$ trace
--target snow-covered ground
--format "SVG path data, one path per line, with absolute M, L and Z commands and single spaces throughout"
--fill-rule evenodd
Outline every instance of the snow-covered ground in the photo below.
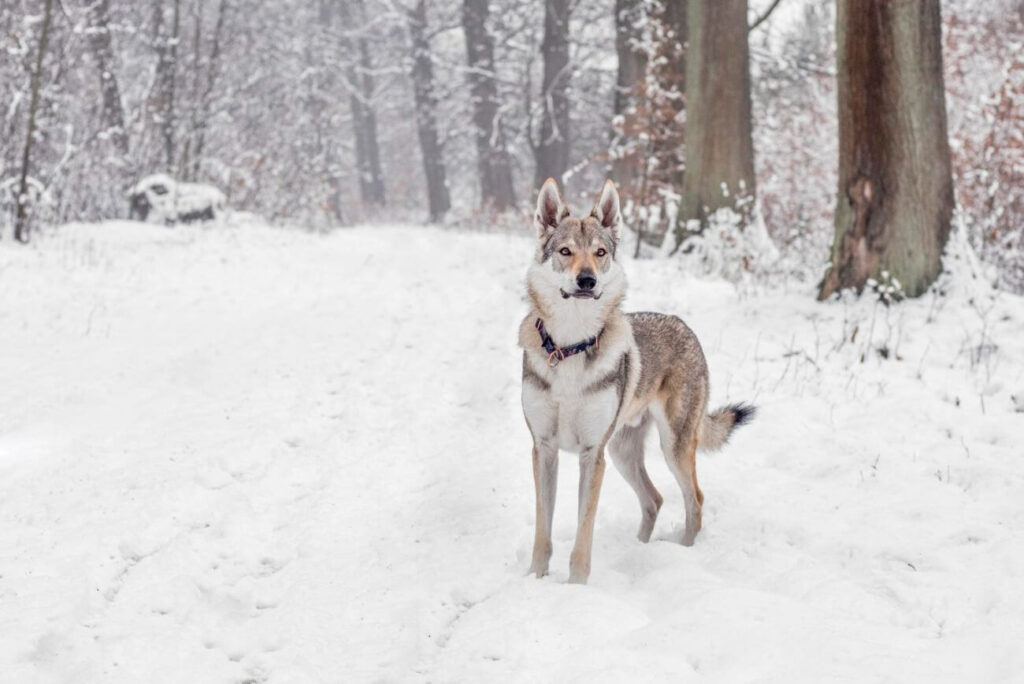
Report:
M 417 227 L 365 227 L 322 235 L 247 225 L 169 229 L 139 224 L 73 225 L 26 248 L 0 243 L 0 676 L 2 682 L 698 681 L 1020 681 L 1024 666 L 1024 457 L 1024 329 L 1024 301 L 952 282 L 949 297 L 929 296 L 890 310 L 870 302 L 815 304 L 809 286 L 757 293 L 683 273 L 677 261 L 629 262 L 631 308 L 679 313 L 700 336 L 710 362 L 713 404 L 752 399 L 762 412 L 724 451 L 697 459 L 706 500 L 703 531 L 692 549 L 679 546 L 683 503 L 651 436 L 650 473 L 667 499 L 650 545 L 635 540 L 639 509 L 626 483 L 610 468 L 600 500 L 590 585 L 566 585 L 575 519 L 576 465 L 563 455 L 551 577 L 525 577 L 532 542 L 533 494 L 529 439 L 519 408 L 520 360 L 514 336 L 524 309 L 521 280 L 534 245 L 527 236 L 468 234 Z

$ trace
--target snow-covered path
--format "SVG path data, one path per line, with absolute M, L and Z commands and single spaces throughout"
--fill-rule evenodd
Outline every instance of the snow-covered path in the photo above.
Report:
M 650 545 L 634 540 L 639 509 L 625 482 L 609 468 L 599 510 L 590 586 L 565 585 L 574 524 L 576 464 L 563 455 L 551 578 L 526 578 L 534 512 L 528 436 L 518 407 L 520 358 L 513 341 L 522 312 L 521 279 L 533 247 L 528 239 L 407 227 L 352 229 L 326 236 L 252 226 L 177 230 L 114 223 L 69 227 L 31 249 L 0 250 L 0 681 L 150 682 L 471 681 L 823 681 L 1012 681 L 1024 670 L 1024 418 L 1009 395 L 1024 395 L 1024 304 L 1004 295 L 992 305 L 931 299 L 890 310 L 813 303 L 807 291 L 739 297 L 732 285 L 685 276 L 674 262 L 630 262 L 631 308 L 677 312 L 698 332 L 710 360 L 713 404 L 750 398 L 763 412 L 725 451 L 697 461 L 706 502 L 704 530 L 693 548 L 678 546 L 683 503 L 652 441 L 648 448 L 652 478 L 667 499 Z M 888 338 L 888 361 L 872 350 Z

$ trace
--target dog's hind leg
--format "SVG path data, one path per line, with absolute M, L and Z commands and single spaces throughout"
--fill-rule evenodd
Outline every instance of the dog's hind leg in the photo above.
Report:
M 670 398 L 655 414 L 663 451 L 666 461 L 682 492 L 686 513 L 685 527 L 682 544 L 686 546 L 692 545 L 702 526 L 702 506 L 704 498 L 697 481 L 696 470 L 696 453 L 700 426 L 706 402 L 692 399 L 688 401 Z
M 611 457 L 615 466 L 635 492 L 639 500 L 642 517 L 637 535 L 639 540 L 646 543 L 650 540 L 658 513 L 663 502 L 662 497 L 651 481 L 646 470 L 644 460 L 644 440 L 650 426 L 651 419 L 649 414 L 645 412 L 638 425 L 623 425 L 616 433 L 609 445 Z
M 553 548 L 551 539 L 553 515 L 557 485 L 558 459 L 557 447 L 541 443 L 533 448 L 533 463 L 536 499 L 536 512 L 535 537 L 531 567 L 529 572 L 540 578 L 547 574 Z
M 686 522 L 682 545 L 691 546 L 702 526 L 702 508 L 704 497 L 697 482 L 695 461 L 696 457 L 697 442 L 695 437 L 690 439 L 683 438 L 681 447 L 676 449 L 672 458 L 672 470 L 682 491 L 686 510 Z

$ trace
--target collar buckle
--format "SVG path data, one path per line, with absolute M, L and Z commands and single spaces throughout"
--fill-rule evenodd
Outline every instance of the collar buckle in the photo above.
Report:
M 542 319 L 537 318 L 535 325 L 541 339 L 541 346 L 548 354 L 547 364 L 550 368 L 554 368 L 566 358 L 587 351 L 592 345 L 596 352 L 600 347 L 600 339 L 603 329 L 596 335 L 584 341 L 568 347 L 558 347 L 544 327 Z

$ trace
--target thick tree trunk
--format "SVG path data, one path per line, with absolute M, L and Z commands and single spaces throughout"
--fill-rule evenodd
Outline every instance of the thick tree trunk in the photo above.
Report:
M 612 143 L 612 173 L 622 191 L 634 199 L 624 214 L 627 224 L 638 231 L 635 253 L 639 254 L 641 239 L 657 245 L 669 228 L 669 213 L 664 210 L 666 195 L 678 192 L 682 183 L 685 151 L 682 112 L 685 106 L 687 19 L 687 1 L 681 0 L 652 4 L 635 0 L 619 0 L 617 47 L 619 58 L 619 73 Z
M 440 221 L 451 207 L 442 150 L 437 129 L 437 99 L 434 89 L 433 67 L 429 42 L 426 35 L 426 0 L 418 0 L 409 17 L 410 34 L 412 39 L 413 59 L 412 77 L 416 110 L 417 131 L 421 149 L 428 192 L 429 217 L 432 222 Z
M 615 0 L 616 50 L 618 62 L 613 111 L 614 116 L 612 144 L 613 156 L 611 168 L 611 176 L 619 188 L 631 192 L 641 175 L 642 150 L 638 148 L 637 132 L 645 126 L 636 109 L 636 102 L 646 69 L 647 55 L 640 44 L 645 10 L 643 0 Z
M 36 128 L 36 118 L 41 88 L 43 64 L 48 44 L 52 15 L 53 0 L 46 0 L 35 67 L 32 77 L 31 94 L 28 116 L 28 128 L 23 152 L 14 229 L 14 236 L 17 241 L 25 243 L 29 241 L 30 225 L 28 213 L 28 180 L 32 149 Z
M 839 183 L 830 269 L 820 286 L 819 299 L 847 287 L 862 291 L 868 279 L 886 281 L 885 273 L 898 282 L 904 295 L 917 296 L 925 292 L 941 270 L 941 253 L 948 237 L 954 200 L 947 130 L 941 48 L 941 20 L 939 0 L 840 0 L 837 9 L 839 149 Z
M 544 34 L 541 49 L 543 59 L 542 112 L 540 139 L 535 151 L 536 163 L 535 186 L 539 188 L 547 178 L 554 178 L 561 183 L 569 163 L 570 141 L 569 104 L 567 89 L 570 76 L 568 42 L 569 0 L 546 0 Z
M 753 198 L 755 191 L 753 156 L 747 13 L 747 0 L 689 0 L 687 21 L 688 35 L 686 87 L 686 170 L 683 181 L 681 203 L 678 220 L 680 232 L 686 231 L 685 221 L 697 219 L 704 225 L 709 215 L 720 208 L 744 209 L 748 204 L 737 206 L 737 200 L 743 197 Z
M 497 89 L 494 70 L 494 41 L 486 26 L 489 11 L 488 0 L 464 0 L 462 12 L 462 22 L 466 40 L 471 98 L 473 103 L 473 120 L 477 151 L 477 161 L 480 178 L 482 204 L 499 211 L 515 207 L 515 199 L 511 159 L 505 145 L 505 136 L 499 111 Z
M 655 72 L 662 95 L 665 99 L 663 106 L 666 110 L 659 113 L 658 121 L 662 126 L 675 130 L 680 114 L 685 107 L 687 72 L 688 13 L 687 0 L 671 0 L 665 3 L 660 19 L 663 35 L 657 50 L 659 65 Z M 659 135 L 652 140 L 653 155 L 668 175 L 665 180 L 679 187 L 683 179 L 682 162 L 683 135 Z
M 378 207 L 385 205 L 385 192 L 378 140 L 376 114 L 373 108 L 374 85 L 370 55 L 366 38 L 362 36 L 354 38 L 350 36 L 345 38 L 345 47 L 350 60 L 347 76 L 351 90 L 350 102 L 355 140 L 357 168 L 362 202 L 365 206 Z M 362 0 L 356 0 L 350 4 L 356 9 L 354 14 L 347 0 L 338 5 L 344 27 L 350 31 L 359 31 L 364 25 L 364 9 Z
M 115 60 L 109 26 L 109 0 L 94 0 L 88 8 L 88 38 L 99 71 L 101 92 L 103 103 L 103 120 L 106 127 L 106 132 L 121 158 L 121 163 L 128 164 L 129 147 L 123 107 L 118 82 L 114 72 Z

